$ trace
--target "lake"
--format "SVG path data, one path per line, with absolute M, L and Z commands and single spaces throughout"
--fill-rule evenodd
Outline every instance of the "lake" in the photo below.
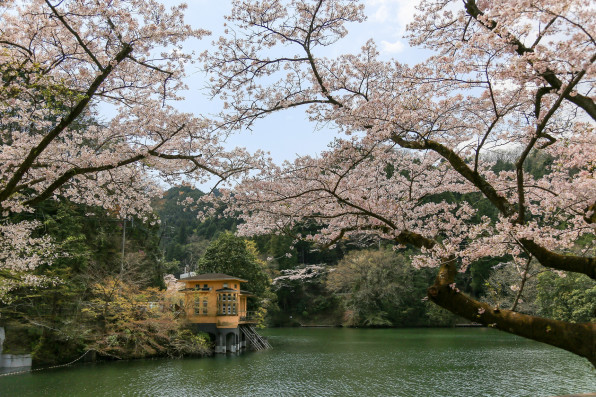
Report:
M 240 355 L 221 355 L 213 358 L 170 360 L 165 359 L 87 364 L 0 377 L 0 396 L 322 396 L 552 396 L 596 391 L 596 372 L 586 360 L 559 349 L 489 329 L 385 329 L 294 328 L 262 330 L 274 348 L 267 351 L 245 353 Z

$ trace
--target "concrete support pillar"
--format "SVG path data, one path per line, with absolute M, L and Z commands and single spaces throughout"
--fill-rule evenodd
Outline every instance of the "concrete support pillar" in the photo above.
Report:
M 219 333 L 216 337 L 216 342 L 215 353 L 226 353 L 226 341 L 225 336 L 223 333 Z
M 239 353 L 243 349 L 247 348 L 247 343 L 244 336 L 239 328 L 230 328 L 226 329 L 218 329 L 215 340 L 215 353 Z

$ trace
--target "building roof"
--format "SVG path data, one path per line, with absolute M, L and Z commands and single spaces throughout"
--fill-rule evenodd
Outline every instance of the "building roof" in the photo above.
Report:
M 247 282 L 247 280 L 233 276 L 228 275 L 221 273 L 206 273 L 184 278 L 180 278 L 179 281 L 205 281 L 228 280 L 233 280 L 243 282 Z
M 236 290 L 231 288 L 220 288 L 222 289 L 217 289 L 216 292 L 236 292 Z

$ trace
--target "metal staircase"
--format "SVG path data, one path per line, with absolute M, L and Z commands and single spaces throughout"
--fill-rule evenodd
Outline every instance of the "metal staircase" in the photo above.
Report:
M 248 340 L 255 350 L 264 350 L 272 347 L 271 346 L 266 339 L 259 335 L 253 325 L 245 324 L 239 326 L 241 332 L 245 335 L 247 340 Z

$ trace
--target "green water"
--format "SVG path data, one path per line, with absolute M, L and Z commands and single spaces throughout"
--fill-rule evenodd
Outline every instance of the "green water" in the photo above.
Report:
M 268 351 L 199 359 L 167 360 L 149 360 L 92 364 L 0 377 L 0 396 L 291 396 L 551 396 L 578 393 L 596 392 L 596 374 L 587 361 L 558 349 L 488 329 L 414 329 L 396 330 L 322 329 L 271 329 L 263 331 L 274 348 Z

